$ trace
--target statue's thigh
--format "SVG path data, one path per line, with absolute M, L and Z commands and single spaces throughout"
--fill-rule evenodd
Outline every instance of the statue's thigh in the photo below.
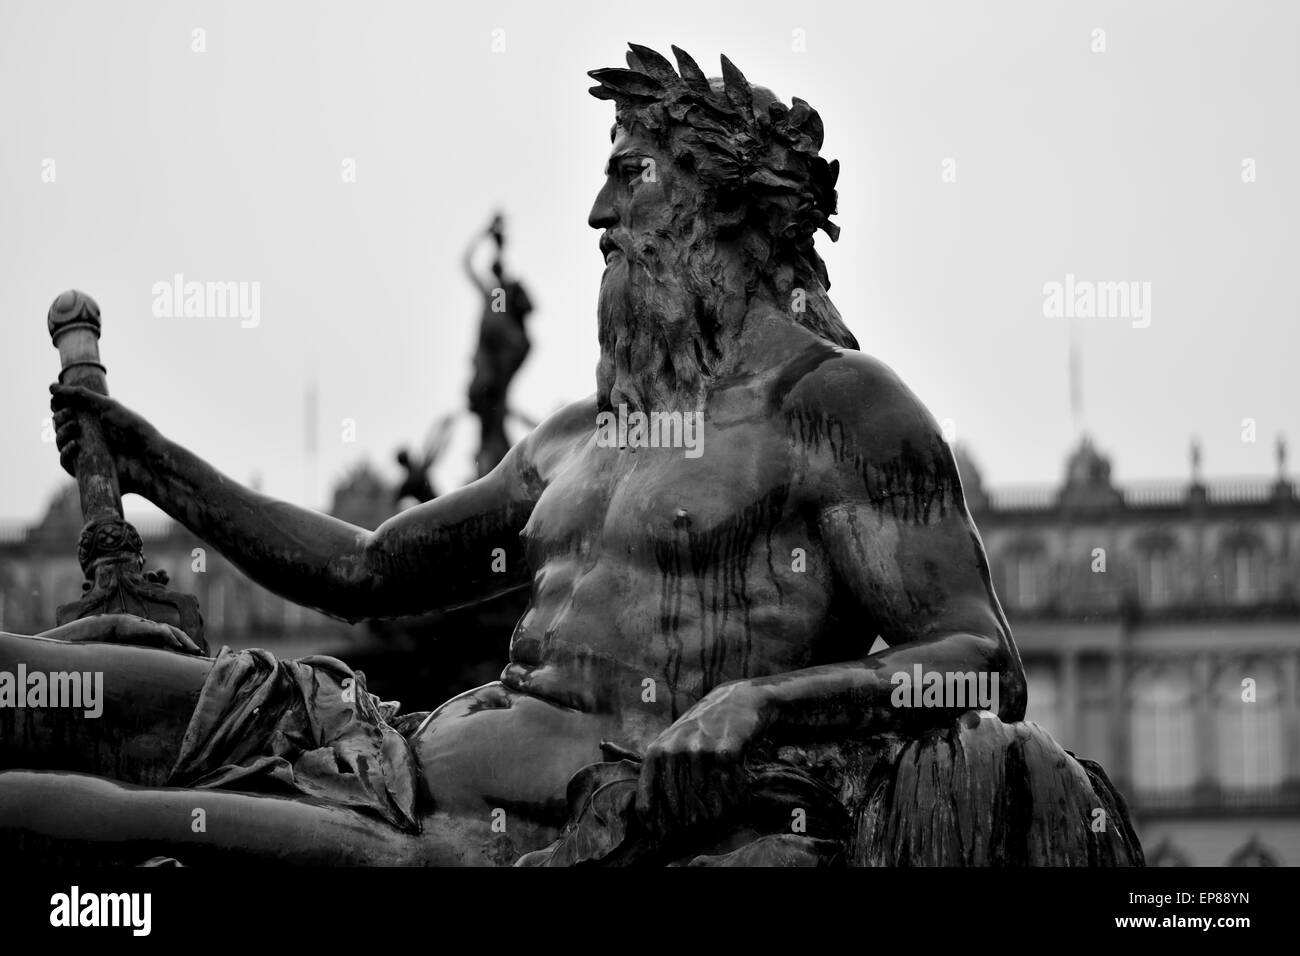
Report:
M 0 634 L 0 768 L 55 769 L 94 773 L 130 783 L 157 784 L 164 782 L 173 764 L 211 663 L 211 659 L 146 648 L 96 643 L 69 643 L 45 638 Z

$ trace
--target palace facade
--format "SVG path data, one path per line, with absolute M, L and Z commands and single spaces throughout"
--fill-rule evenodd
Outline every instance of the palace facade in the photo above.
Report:
M 1190 481 L 1115 486 L 1109 461 L 1085 438 L 1070 458 L 1059 487 L 986 490 L 968 456 L 958 455 L 969 506 L 984 541 L 995 583 L 1026 667 L 1029 686 L 1028 719 L 1038 722 L 1070 751 L 1101 763 L 1128 801 L 1150 865 L 1300 865 L 1300 497 L 1285 473 L 1285 452 L 1279 443 L 1277 476 L 1271 479 L 1203 483 L 1194 466 Z

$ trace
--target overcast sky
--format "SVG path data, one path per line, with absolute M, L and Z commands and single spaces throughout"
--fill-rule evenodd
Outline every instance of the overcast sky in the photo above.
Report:
M 393 449 L 421 438 L 437 417 L 464 407 L 480 307 L 458 264 L 465 243 L 498 206 L 509 214 L 509 267 L 524 279 L 538 308 L 530 323 L 534 351 L 517 379 L 512 404 L 538 417 L 594 388 L 596 295 L 603 262 L 585 218 L 601 182 L 613 107 L 588 96 L 586 70 L 622 64 L 625 42 L 684 47 L 713 75 L 724 51 L 751 80 L 812 103 L 826 123 L 825 157 L 840 159 L 840 243 L 818 239 L 832 279 L 832 297 L 866 350 L 886 361 L 975 454 L 990 484 L 1056 481 L 1077 434 L 1067 377 L 1070 319 L 1045 315 L 1044 285 L 1055 281 L 1149 283 L 1148 315 L 1077 318 L 1085 424 L 1124 480 L 1186 476 L 1189 436 L 1202 437 L 1206 475 L 1273 475 L 1273 439 L 1280 430 L 1300 444 L 1296 275 L 1300 249 L 1300 4 L 1146 3 L 593 2 L 539 3 L 118 3 L 3 0 L 0 20 L 0 519 L 35 519 L 61 476 L 54 447 L 41 439 L 57 357 L 44 326 L 49 303 L 68 286 L 93 294 L 104 311 L 103 353 L 113 394 L 232 477 L 287 499 L 322 506 L 333 480 L 364 456 L 394 478 Z M 154 284 L 178 274 L 195 281 L 260 283 L 260 321 L 154 316 Z M 469 477 L 475 439 L 466 421 L 436 474 L 445 488 Z M 303 395 L 312 366 L 319 380 L 318 460 L 307 464 Z M 1257 442 L 1242 441 L 1245 418 L 1255 419 Z M 355 442 L 344 441 L 343 419 L 355 420 Z

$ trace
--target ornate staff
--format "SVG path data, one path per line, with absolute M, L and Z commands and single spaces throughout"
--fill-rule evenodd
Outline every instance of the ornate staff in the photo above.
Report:
M 130 614 L 181 628 L 206 653 L 202 619 L 196 597 L 170 590 L 166 571 L 145 572 L 142 540 L 134 527 L 124 519 L 117 471 L 97 416 L 80 411 L 76 471 L 84 523 L 78 542 L 78 559 L 86 578 L 81 599 L 58 607 L 56 619 L 60 625 L 89 616 L 114 613 Z M 68 290 L 55 300 L 48 313 L 48 330 L 61 359 L 60 384 L 80 386 L 107 396 L 106 370 L 99 357 L 100 309 L 93 299 L 78 290 Z

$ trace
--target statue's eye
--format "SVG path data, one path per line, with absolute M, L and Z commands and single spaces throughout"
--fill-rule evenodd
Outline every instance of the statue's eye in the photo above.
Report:
M 645 167 L 640 159 L 627 160 L 620 164 L 621 173 L 625 181 L 630 185 L 634 185 L 644 179 L 643 174 Z

